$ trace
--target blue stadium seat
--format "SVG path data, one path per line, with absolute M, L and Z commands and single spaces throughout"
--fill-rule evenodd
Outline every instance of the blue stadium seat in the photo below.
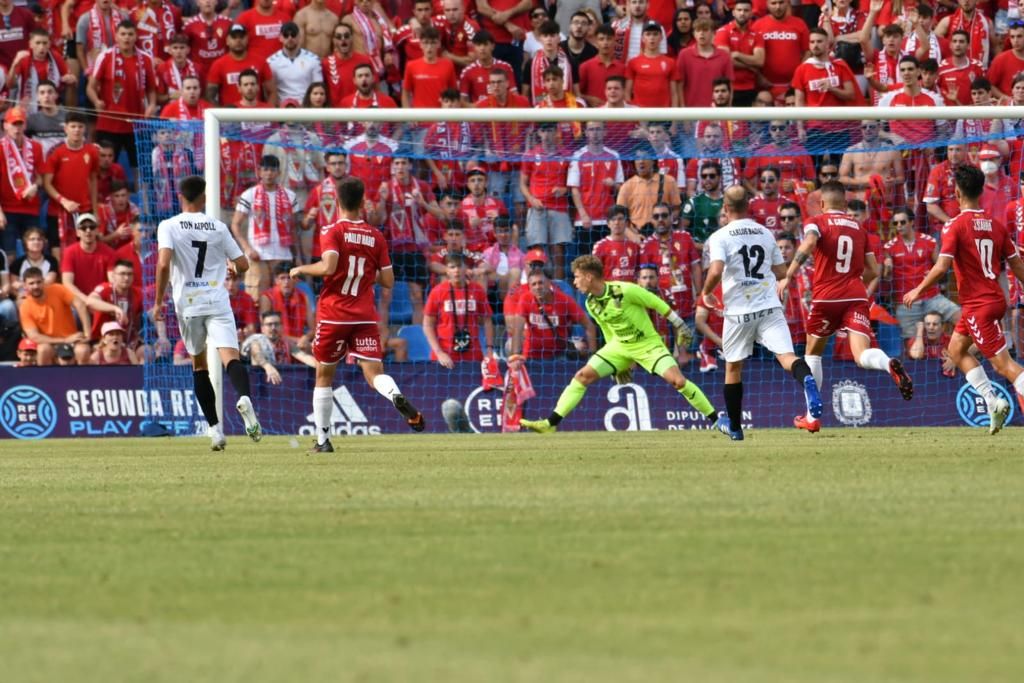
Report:
M 552 280 L 557 286 L 560 289 L 571 298 L 575 300 L 581 307 L 584 307 L 585 299 L 585 295 L 575 289 L 571 282 L 560 279 Z
M 392 291 L 392 299 L 389 311 L 389 324 L 407 325 L 412 322 L 413 312 L 412 306 L 409 297 L 409 291 L 406 283 L 401 281 L 396 281 Z
M 405 339 L 408 345 L 408 357 L 410 361 L 430 361 L 431 350 L 424 334 L 421 326 L 417 325 L 406 325 L 399 329 L 397 335 L 400 338 Z
M 308 308 L 315 311 L 317 302 L 317 298 L 313 291 L 312 287 L 308 283 L 300 279 L 295 281 L 296 288 L 306 296 Z

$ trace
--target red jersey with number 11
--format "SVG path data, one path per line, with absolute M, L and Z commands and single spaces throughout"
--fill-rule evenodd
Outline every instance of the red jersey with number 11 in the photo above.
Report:
M 952 258 L 957 281 L 961 306 L 973 308 L 990 304 L 1005 304 L 1005 295 L 999 281 L 1004 262 L 1017 255 L 1016 248 L 1009 233 L 1001 222 L 994 220 L 981 209 L 963 209 L 960 214 L 947 223 L 942 230 L 940 255 Z
M 846 213 L 829 211 L 814 217 L 805 227 L 805 232 L 814 232 L 819 236 L 814 254 L 814 268 L 812 302 L 841 301 L 867 301 L 866 288 L 861 278 L 864 270 L 865 255 L 869 251 L 866 234 L 857 221 Z
M 323 255 L 333 252 L 338 254 L 338 264 L 335 273 L 325 276 L 317 308 L 317 320 L 335 324 L 377 323 L 378 319 L 375 303 L 374 287 L 378 271 L 392 267 L 386 241 L 378 229 L 361 221 L 341 219 L 321 229 L 320 240 Z

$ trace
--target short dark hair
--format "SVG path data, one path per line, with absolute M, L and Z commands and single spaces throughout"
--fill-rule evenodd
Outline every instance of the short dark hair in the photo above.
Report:
M 992 84 L 987 78 L 983 77 L 979 77 L 971 82 L 970 89 L 971 91 L 978 90 L 984 90 L 990 92 L 992 89 Z
M 595 31 L 595 36 L 602 35 L 609 37 L 615 37 L 616 33 L 614 28 L 609 24 L 601 24 Z M 744 0 L 749 2 L 750 0 Z
M 48 86 L 53 88 L 57 90 L 56 84 L 52 81 L 47 79 L 42 79 L 37 82 L 37 89 L 44 86 Z
M 608 209 L 606 217 L 609 220 L 619 215 L 623 216 L 625 220 L 629 221 L 629 210 L 625 205 L 615 204 Z
M 554 20 L 548 19 L 541 23 L 536 32 L 540 36 L 560 35 L 560 28 L 558 23 Z
M 117 24 L 117 29 L 129 29 L 134 31 L 137 30 L 137 26 L 132 20 L 128 19 L 124 19 Z
M 809 29 L 809 35 L 819 35 L 823 36 L 827 39 L 829 35 L 827 31 L 820 27 L 816 26 Z
M 495 43 L 494 37 L 489 31 L 481 29 L 475 33 L 470 42 L 475 45 L 491 44 Z M 425 0 L 429 2 L 433 0 Z
M 204 194 L 206 185 L 203 176 L 193 175 L 183 178 L 179 183 L 179 192 L 186 201 L 192 203 L 198 200 L 198 198 Z
M 445 88 L 440 94 L 440 99 L 442 100 L 453 101 L 457 102 L 461 100 L 461 96 L 459 90 L 455 88 Z
M 36 37 L 44 37 L 50 40 L 50 34 L 47 30 L 40 28 L 34 28 L 29 34 L 29 38 Z
M 341 206 L 347 211 L 357 211 L 362 207 L 365 190 L 364 182 L 360 179 L 355 177 L 346 177 L 338 184 L 337 191 Z
M 912 55 L 904 55 L 899 59 L 898 65 L 900 66 L 904 63 L 912 63 L 916 68 L 920 68 L 920 63 L 918 59 Z
M 460 267 L 465 266 L 466 262 L 464 254 L 460 252 L 453 252 L 447 254 L 444 258 L 444 264 L 447 266 L 455 266 Z
M 128 267 L 134 271 L 134 265 L 132 261 L 125 259 L 119 259 L 115 261 L 114 267 Z
M 420 32 L 420 42 L 428 41 L 440 41 L 441 37 L 440 31 L 432 25 L 429 25 L 422 28 Z
M 928 73 L 937 73 L 939 68 L 938 61 L 933 58 L 928 58 L 920 61 L 920 67 L 921 71 Z
M 124 181 L 115 179 L 111 181 L 109 189 L 109 195 L 128 189 L 128 184 Z
M 881 34 L 883 37 L 886 36 L 897 35 L 902 37 L 904 35 L 904 31 L 902 27 L 898 24 L 889 24 L 881 29 Z
M 980 169 L 974 166 L 965 164 L 957 167 L 955 174 L 956 187 L 960 190 L 961 195 L 970 200 L 975 200 L 979 198 L 984 190 L 985 180 L 984 175 Z
M 626 85 L 626 77 L 619 75 L 610 75 L 605 79 L 605 83 L 612 82 L 616 82 L 625 87 Z
M 791 233 L 785 232 L 780 234 L 776 236 L 776 241 L 784 240 L 790 242 L 793 246 L 797 246 L 797 240 L 796 236 Z
M 27 280 L 31 278 L 38 278 L 43 279 L 44 275 L 41 269 L 33 266 L 26 269 L 22 276 L 22 280 Z
M 272 309 L 262 312 L 260 316 L 261 323 L 270 317 L 277 317 L 283 319 L 282 314 L 276 310 Z
M 802 212 L 800 206 L 797 202 L 791 201 L 787 201 L 779 206 L 779 211 L 786 210 L 794 210 L 797 212 L 797 216 L 801 216 Z
M 564 79 L 564 71 L 557 64 L 552 64 L 546 67 L 542 73 L 542 78 L 545 79 L 549 76 L 552 76 L 558 79 Z
M 726 86 L 731 93 L 733 88 L 731 79 L 727 77 L 720 77 L 716 78 L 712 81 L 712 88 L 722 85 Z
M 84 113 L 76 111 L 70 111 L 66 114 L 64 123 L 80 123 L 78 124 L 88 125 L 88 120 Z M 104 147 L 104 143 L 108 143 L 109 147 L 114 148 L 113 143 L 108 140 L 100 140 L 98 144 L 100 147 Z

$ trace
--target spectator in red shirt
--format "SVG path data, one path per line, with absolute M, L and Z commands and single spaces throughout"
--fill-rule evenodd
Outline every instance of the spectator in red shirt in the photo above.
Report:
M 956 377 L 956 367 L 950 359 L 947 350 L 951 336 L 946 333 L 942 317 L 938 312 L 928 312 L 924 317 L 922 321 L 917 324 L 914 337 L 904 340 L 906 356 L 911 359 L 918 360 L 941 360 L 942 372 L 946 377 Z
M 597 28 L 595 34 L 595 42 L 597 49 L 597 55 L 583 62 L 579 67 L 579 78 L 578 87 L 580 95 L 590 107 L 605 105 L 606 100 L 605 91 L 607 80 L 610 76 L 617 76 L 626 77 L 625 65 L 614 58 L 615 36 L 615 31 L 610 25 L 602 25 Z
M 1009 32 L 1009 40 L 1011 49 L 1003 51 L 994 58 L 988 72 L 988 78 L 993 85 L 994 96 L 999 99 L 1011 96 L 1014 77 L 1024 70 L 1024 24 L 1017 24 L 1010 27 Z
M 115 149 L 113 143 L 108 140 L 100 140 L 95 144 L 99 149 L 98 153 L 97 184 L 97 196 L 100 201 L 105 201 L 112 191 L 112 186 L 114 182 L 128 183 L 127 175 L 122 165 L 115 160 Z
M 26 113 L 19 107 L 13 107 L 5 113 L 3 126 L 5 135 L 0 141 L 0 236 L 0 247 L 13 259 L 15 255 L 17 244 L 24 230 L 38 223 L 40 208 L 40 172 L 44 167 L 42 145 L 25 137 Z
M 205 78 L 214 61 L 224 55 L 227 51 L 227 37 L 233 21 L 216 13 L 217 0 L 197 0 L 198 13 L 184 21 L 182 31 L 187 38 L 191 47 L 191 55 Z
M 480 28 L 479 24 L 475 21 L 466 17 L 466 6 L 463 0 L 442 0 L 443 14 L 434 18 L 433 23 L 441 33 L 443 50 L 443 56 L 453 62 L 458 73 L 473 61 L 471 40 Z
M 749 203 L 749 213 L 750 217 L 766 227 L 776 236 L 782 232 L 779 216 L 780 209 L 784 203 L 788 201 L 779 191 L 780 171 L 773 167 L 765 167 L 759 172 L 760 190 Z
M 607 211 L 607 223 L 610 234 L 596 243 L 593 248 L 592 253 L 601 260 L 604 268 L 604 280 L 634 282 L 636 278 L 640 245 L 626 236 L 629 224 L 628 209 L 621 205 L 614 205 Z
M 99 241 L 98 230 L 98 220 L 93 213 L 81 213 L 75 222 L 79 241 L 67 248 L 61 259 L 62 284 L 77 297 L 84 301 L 87 295 L 109 279 L 108 274 L 113 268 L 117 259 L 113 249 Z
M 10 97 L 28 111 L 37 111 L 37 87 L 43 81 L 50 81 L 62 92 L 65 86 L 77 83 L 76 77 L 68 72 L 68 68 L 61 55 L 51 48 L 51 41 L 49 33 L 45 29 L 37 28 L 32 30 L 28 41 L 29 49 L 18 53 L 10 67 L 7 76 L 7 81 Z
M 760 149 L 757 156 L 750 159 L 747 163 L 745 175 L 748 181 L 753 181 L 764 168 L 775 167 L 780 173 L 782 191 L 788 193 L 794 192 L 798 184 L 802 184 L 815 177 L 813 162 L 805 149 L 795 141 L 791 126 L 787 120 L 772 120 L 770 124 L 769 131 L 772 142 Z
M 509 83 L 515 85 L 515 75 L 510 65 L 506 62 L 494 58 L 493 54 L 495 45 L 493 37 L 486 31 L 480 30 L 472 38 L 472 43 L 474 50 L 475 60 L 462 70 L 459 81 L 459 90 L 464 103 L 472 105 L 487 96 L 490 74 L 496 68 L 506 71 Z
M 644 27 L 642 35 L 641 54 L 629 60 L 626 66 L 626 96 L 630 103 L 640 107 L 676 107 L 684 104 L 680 100 L 680 76 L 677 64 L 669 57 L 659 52 L 659 47 L 663 35 L 661 26 L 655 22 L 650 22 Z
M 951 54 L 948 58 L 941 61 L 939 65 L 939 87 L 946 104 L 952 106 L 959 105 L 966 106 L 971 104 L 971 82 L 985 75 L 985 68 L 983 64 L 969 57 L 969 34 L 963 30 L 956 30 L 950 37 L 950 46 Z
M 391 38 L 399 57 L 399 70 L 403 71 L 406 64 L 411 61 L 422 57 L 422 50 L 420 46 L 420 32 L 423 27 L 432 25 L 433 5 L 433 0 L 415 0 L 413 4 L 412 16 L 407 22 L 395 29 Z
M 7 70 L 14 60 L 17 53 L 28 47 L 30 31 L 35 27 L 35 17 L 29 9 L 15 6 L 13 0 L 0 0 L 0 18 L 3 28 L 0 32 L 0 66 Z
M 252 53 L 262 61 L 278 50 L 281 44 L 280 35 L 282 25 L 292 20 L 292 13 L 283 11 L 277 8 L 275 0 L 256 0 L 253 7 L 238 15 L 236 22 L 246 28 L 250 40 L 249 47 Z
M 230 29 L 227 42 L 228 52 L 213 62 L 207 75 L 206 98 L 209 102 L 223 106 L 237 106 L 241 104 L 242 96 L 240 90 L 240 75 L 247 70 L 252 70 L 258 75 L 263 96 L 268 101 L 272 101 L 276 89 L 271 72 L 265 58 L 251 51 L 248 46 L 249 39 L 246 27 L 237 22 Z
M 134 264 L 129 260 L 119 259 L 114 264 L 110 280 L 101 283 L 92 290 L 86 300 L 86 304 L 93 313 L 90 339 L 94 342 L 99 340 L 102 335 L 101 330 L 105 323 L 116 322 L 122 327 L 128 347 L 134 349 L 138 346 L 142 329 L 143 297 L 142 290 L 135 282 Z
M 118 182 L 113 185 L 111 194 L 106 202 L 101 202 L 97 208 L 96 214 L 98 219 L 100 237 L 101 241 L 116 250 L 132 241 L 132 224 L 139 218 L 141 211 L 130 199 L 130 194 L 127 186 L 123 183 Z
M 498 198 L 487 194 L 488 181 L 486 172 L 478 168 L 470 170 L 467 174 L 467 185 L 469 191 L 459 204 L 459 217 L 462 221 L 466 230 L 466 240 L 469 250 L 481 252 L 495 242 L 495 223 L 498 217 L 508 217 L 508 211 L 504 203 Z
M 829 59 L 829 35 L 823 28 L 812 28 L 809 35 L 810 57 L 796 69 L 791 82 L 796 98 L 796 107 L 837 107 L 852 104 L 857 98 L 855 77 L 849 66 L 841 60 Z M 819 120 L 797 121 L 798 135 L 812 153 L 845 149 L 850 142 L 851 126 L 857 123 Z
M 89 98 L 98 113 L 96 124 L 96 139 L 110 139 L 115 145 L 115 157 L 119 156 L 122 149 L 126 151 L 132 168 L 136 168 L 138 163 L 132 120 L 144 117 L 152 117 L 157 111 L 157 79 L 154 68 L 153 58 L 135 47 L 137 33 L 135 25 L 130 20 L 123 20 L 118 24 L 115 40 L 115 47 L 105 50 L 99 55 L 90 75 L 86 91 Z
M 869 40 L 866 44 L 864 75 L 871 91 L 873 105 L 877 106 L 883 96 L 890 91 L 899 89 L 901 82 L 898 65 L 901 55 L 901 46 L 903 42 L 904 33 L 902 27 L 898 24 L 892 24 L 881 28 L 882 50 L 875 52 Z
M 581 253 L 590 252 L 594 244 L 604 232 L 607 224 L 606 213 L 613 205 L 618 189 L 624 181 L 624 174 L 618 152 L 605 146 L 605 122 L 587 121 L 585 127 L 586 145 L 574 153 L 567 173 L 567 185 L 570 189 L 576 211 L 576 240 Z
M 260 312 L 274 311 L 281 315 L 283 323 L 283 333 L 290 346 L 293 345 L 302 351 L 311 352 L 315 310 L 310 306 L 304 293 L 295 286 L 295 282 L 289 275 L 292 266 L 291 262 L 281 262 L 274 268 L 274 285 L 260 294 L 259 301 Z
M 712 103 L 712 93 L 713 83 L 720 78 L 728 78 L 731 82 L 734 77 L 733 61 L 729 54 L 714 46 L 714 32 L 712 23 L 705 19 L 698 19 L 694 24 L 695 43 L 681 51 L 677 59 L 677 66 L 681 81 L 681 93 L 680 104 L 689 107 L 710 107 Z
M 521 353 L 528 359 L 567 359 L 578 360 L 583 352 L 590 354 L 596 350 L 596 329 L 593 323 L 574 299 L 552 284 L 542 268 L 533 268 L 527 278 L 527 287 L 520 290 L 515 314 L 512 318 L 511 341 L 512 354 Z M 583 325 L 587 342 L 572 339 L 572 325 Z
M 457 88 L 457 83 L 455 67 L 452 60 L 439 56 L 441 44 L 439 31 L 431 25 L 421 30 L 420 41 L 424 56 L 407 64 L 403 80 L 402 95 L 402 106 L 406 108 L 436 108 L 440 106 L 442 91 L 449 88 Z
M 809 49 L 809 31 L 807 25 L 800 19 L 791 14 L 789 0 L 768 0 L 767 4 L 769 15 L 759 19 L 752 25 L 752 30 L 762 35 L 764 40 L 765 60 L 761 73 L 762 77 L 761 87 L 770 87 L 777 100 L 781 98 L 789 86 L 790 81 L 795 70 L 806 57 Z
M 928 215 L 931 217 L 931 227 L 936 230 L 959 214 L 959 203 L 955 194 L 955 173 L 958 166 L 970 163 L 965 145 L 958 143 L 947 145 L 946 160 L 932 167 L 928 174 L 927 186 L 924 192 L 923 201 L 926 205 Z
M 764 38 L 752 29 L 751 22 L 752 14 L 752 0 L 737 0 L 732 11 L 733 21 L 720 28 L 715 34 L 714 43 L 718 48 L 723 50 L 730 56 L 734 70 L 733 87 L 733 102 L 735 106 L 747 107 L 752 105 L 758 90 L 758 77 L 765 62 Z
M 76 240 L 75 228 L 72 224 L 72 214 L 91 211 L 98 204 L 96 179 L 99 162 L 99 147 L 85 142 L 86 120 L 84 114 L 69 111 L 64 124 L 66 141 L 53 149 L 47 157 L 43 171 L 43 186 L 50 198 L 47 221 L 47 238 L 54 256 L 58 257 L 61 250 Z
M 241 281 L 238 276 L 229 270 L 226 279 L 226 284 L 229 294 L 229 299 L 234 317 L 239 341 L 240 343 L 249 336 L 256 333 L 256 327 L 259 320 L 259 314 L 255 303 L 252 297 L 241 289 Z
M 355 69 L 362 65 L 371 66 L 370 60 L 366 55 L 354 52 L 353 47 L 353 35 L 351 27 L 345 24 L 338 24 L 333 31 L 333 52 L 322 60 L 322 69 L 327 87 L 331 107 L 341 106 L 342 100 L 355 92 L 356 88 L 354 78 Z
M 564 267 L 564 246 L 572 241 L 573 231 L 569 216 L 567 177 L 568 165 L 565 154 L 557 145 L 557 125 L 552 122 L 541 122 L 536 129 L 541 143 L 525 154 L 520 172 L 520 188 L 528 207 L 526 227 L 527 247 L 546 246 L 552 259 L 553 273 L 561 274 Z
M 482 360 L 485 356 L 480 346 L 479 329 L 483 326 L 485 341 L 485 349 L 487 356 L 493 355 L 494 333 L 492 319 L 492 310 L 483 287 L 477 283 L 468 281 L 465 257 L 461 254 L 450 254 L 445 257 L 447 282 L 440 284 L 432 289 L 425 305 L 423 315 L 423 331 L 431 348 L 431 359 L 436 361 L 443 367 L 452 369 L 457 362 Z

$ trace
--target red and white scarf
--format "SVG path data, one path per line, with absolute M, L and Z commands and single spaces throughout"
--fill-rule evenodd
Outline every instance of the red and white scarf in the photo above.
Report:
M 330 225 L 336 221 L 339 200 L 337 194 L 337 186 L 332 176 L 328 175 L 319 185 L 319 200 L 317 208 L 317 229 Z
M 391 205 L 389 213 L 389 243 L 394 244 L 403 244 L 414 243 L 421 247 L 429 246 L 429 241 L 419 223 L 420 208 L 414 196 L 420 190 L 416 180 L 412 179 L 408 185 L 404 186 L 393 176 L 388 182 L 389 197 Z M 407 192 L 414 197 L 408 203 L 405 196 Z
M 270 216 L 270 193 L 265 188 L 263 183 L 259 183 L 255 189 L 250 218 L 253 244 L 258 247 L 266 246 L 271 243 L 271 230 L 275 225 L 280 246 L 286 248 L 292 245 L 291 227 L 292 213 L 292 203 L 285 188 L 280 186 L 273 190 L 274 196 L 274 216 Z
M 117 47 L 104 50 L 110 53 L 109 58 L 104 55 L 100 56 L 99 60 L 108 59 L 110 72 L 109 77 L 115 91 L 120 87 L 122 94 L 115 97 L 115 103 L 119 102 L 124 91 L 127 78 L 126 64 L 128 59 L 134 59 L 136 63 L 135 78 L 136 94 L 141 98 L 145 98 L 147 90 L 146 73 L 144 61 L 150 57 L 137 49 L 132 56 L 126 58 Z
M 537 106 L 546 96 L 546 91 L 543 80 L 543 71 L 553 64 L 559 66 L 563 72 L 563 86 L 567 95 L 572 89 L 572 71 L 570 62 L 565 52 L 560 48 L 553 63 L 542 51 L 538 50 L 534 55 L 531 67 L 531 73 L 530 92 L 533 106 Z
M 191 165 L 186 151 L 182 145 L 176 144 L 173 148 L 168 149 L 158 145 L 152 150 L 153 190 L 155 203 L 159 213 L 173 213 L 175 209 L 175 199 L 177 182 L 191 173 Z
M 170 1 L 162 2 L 160 7 L 155 9 L 147 3 L 136 9 L 134 18 L 139 34 L 138 47 L 154 55 L 158 55 L 158 50 L 168 44 L 175 34 L 175 16 Z M 152 19 L 152 24 L 147 20 Z
M 983 66 L 988 67 L 989 57 L 991 33 L 990 25 L 987 18 L 976 8 L 971 19 L 968 23 L 964 17 L 963 8 L 958 8 L 950 18 L 947 33 L 949 35 L 958 30 L 965 30 L 970 36 L 968 52 L 968 58 L 981 62 Z
M 243 189 L 256 184 L 256 170 L 258 166 L 258 157 L 256 145 L 250 142 L 221 139 L 221 204 L 225 207 L 234 207 L 236 201 Z
M 21 200 L 25 200 L 33 184 L 33 179 L 35 163 L 35 153 L 31 141 L 25 138 L 22 143 L 22 149 L 19 150 L 17 145 L 11 140 L 10 136 L 4 136 L 0 141 L 0 148 L 3 152 L 8 180 L 16 195 Z
M 114 46 L 114 39 L 117 25 L 128 16 L 115 6 L 111 7 L 109 23 L 96 5 L 88 13 L 88 41 L 86 46 L 87 60 L 87 74 L 95 63 L 95 55 L 104 49 Z
M 40 81 L 35 59 L 30 56 L 28 60 L 28 69 L 27 78 L 23 80 L 19 78 L 15 96 L 29 103 L 30 112 L 38 111 L 38 106 L 36 98 L 37 88 Z M 56 59 L 51 51 L 46 54 L 46 79 L 53 83 L 59 90 L 61 86 L 61 74 Z
M 502 432 L 512 432 L 520 430 L 523 403 L 529 399 L 535 397 L 536 393 L 526 369 L 523 356 L 519 355 L 514 355 L 508 358 L 507 370 L 505 376 L 502 410 Z
M 633 24 L 632 17 L 628 15 L 612 23 L 615 31 L 614 54 L 613 60 L 626 63 L 629 48 Z
M 191 60 L 186 59 L 186 63 L 183 69 L 178 67 L 174 60 L 169 60 L 166 70 L 166 75 L 169 81 L 168 85 L 174 90 L 181 92 L 184 78 L 189 77 L 199 78 L 199 73 L 195 63 Z

